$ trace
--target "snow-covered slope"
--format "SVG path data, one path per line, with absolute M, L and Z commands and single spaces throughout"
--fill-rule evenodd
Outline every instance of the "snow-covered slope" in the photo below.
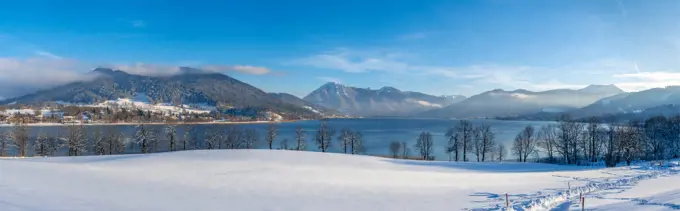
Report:
M 132 211 L 165 210 L 237 210 L 241 211 L 256 210 L 367 210 L 457 210 L 466 209 L 497 210 L 505 208 L 504 194 L 508 192 L 511 205 L 517 209 L 529 208 L 536 200 L 559 194 L 567 189 L 569 183 L 574 190 L 587 184 L 615 181 L 621 178 L 652 174 L 653 170 L 621 168 L 608 169 L 540 164 L 500 163 L 460 163 L 395 160 L 375 157 L 309 152 L 255 150 L 213 150 L 137 155 L 11 159 L 0 159 L 0 210 L 7 211 L 62 210 L 78 211 L 97 210 L 104 211 L 125 210 Z
M 155 112 L 162 112 L 171 114 L 192 113 L 202 114 L 203 113 L 209 113 L 216 110 L 216 107 L 205 104 L 189 105 L 176 106 L 169 103 L 151 103 L 148 96 L 143 93 L 139 93 L 132 98 L 119 98 L 115 100 L 108 100 L 98 104 L 91 106 L 96 107 L 119 107 L 129 109 L 136 109 L 147 110 Z

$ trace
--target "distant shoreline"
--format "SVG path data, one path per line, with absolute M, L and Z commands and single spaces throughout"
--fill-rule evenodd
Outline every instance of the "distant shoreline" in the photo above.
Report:
M 127 126 L 143 124 L 146 125 L 219 125 L 223 124 L 227 125 L 232 124 L 236 125 L 241 124 L 257 124 L 280 123 L 288 123 L 302 121 L 309 121 L 307 120 L 286 120 L 284 121 L 257 121 L 235 122 L 154 122 L 142 123 L 132 122 L 110 123 L 33 123 L 25 124 L 26 126 L 37 127 L 65 126 L 75 125 L 92 126 Z M 0 128 L 3 127 L 9 127 L 16 126 L 13 124 L 0 124 Z

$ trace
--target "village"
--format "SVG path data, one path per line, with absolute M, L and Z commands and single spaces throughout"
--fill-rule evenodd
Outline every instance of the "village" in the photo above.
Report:
M 46 106 L 42 107 L 32 106 L 23 106 L 10 108 L 4 107 L 0 107 L 0 125 L 20 124 L 39 125 L 82 124 L 135 124 L 140 122 L 151 123 L 218 123 L 241 122 L 284 121 L 282 116 L 272 112 L 265 112 L 264 115 L 230 115 L 229 112 L 207 111 L 202 111 L 198 112 L 194 110 L 184 109 L 173 111 L 154 109 L 143 110 L 139 108 L 113 107 L 75 106 L 69 105 L 67 106 Z

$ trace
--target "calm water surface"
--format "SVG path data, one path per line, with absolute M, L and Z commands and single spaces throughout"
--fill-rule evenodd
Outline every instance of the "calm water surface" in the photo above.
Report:
M 448 155 L 444 152 L 447 141 L 444 135 L 448 128 L 458 125 L 459 120 L 427 119 L 333 119 L 328 121 L 328 125 L 337 131 L 335 139 L 339 135 L 339 131 L 344 128 L 362 132 L 364 136 L 366 154 L 377 155 L 389 155 L 388 145 L 392 141 L 406 141 L 412 149 L 420 132 L 427 131 L 433 133 L 435 146 L 434 153 L 437 160 L 448 160 Z M 525 126 L 532 125 L 536 128 L 553 122 L 520 121 L 480 120 L 470 120 L 474 125 L 490 124 L 496 136 L 497 143 L 504 143 L 509 150 L 513 139 Z M 307 151 L 319 151 L 313 139 L 315 130 L 319 127 L 320 121 L 298 121 L 300 122 L 279 123 L 279 132 L 274 146 L 278 148 L 282 140 L 289 139 L 289 146 L 293 148 L 295 137 L 295 129 L 300 126 L 306 131 Z M 234 125 L 177 125 L 178 136 L 182 136 L 186 130 L 195 128 L 196 133 L 191 135 L 202 138 L 207 128 L 216 128 L 220 130 L 225 130 Z M 33 139 L 41 132 L 45 133 L 51 136 L 58 135 L 65 136 L 67 126 L 34 126 L 29 128 Z M 134 136 L 135 126 L 131 125 L 118 126 L 104 125 L 89 125 L 85 127 L 90 136 L 97 126 L 104 130 L 114 127 L 125 134 L 129 140 Z M 244 124 L 238 126 L 244 128 L 256 128 L 259 132 L 260 138 L 257 148 L 266 148 L 263 138 L 265 134 L 266 124 Z M 340 146 L 337 141 L 334 141 L 331 152 L 340 152 Z M 163 131 L 164 125 L 148 125 L 152 130 Z M 167 150 L 167 144 L 161 143 L 161 150 Z M 2 127 L 0 130 L 10 130 L 10 127 Z M 415 155 L 413 148 L 411 155 Z M 135 153 L 131 151 L 127 153 Z

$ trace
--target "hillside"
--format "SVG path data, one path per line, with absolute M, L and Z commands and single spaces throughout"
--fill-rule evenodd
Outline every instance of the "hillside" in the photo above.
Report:
M 323 153 L 270 150 L 204 150 L 154 154 L 13 159 L 0 157 L 0 188 L 0 205 L 3 211 L 65 210 L 74 211 L 116 211 L 120 210 L 135 211 L 161 210 L 168 211 L 200 210 L 205 211 L 229 210 L 252 211 L 266 210 L 333 211 L 355 210 L 359 211 L 390 210 L 498 210 L 505 207 L 505 193 L 509 193 L 510 205 L 516 210 L 540 209 L 544 210 L 577 204 L 579 193 L 585 193 L 589 210 L 597 205 L 589 203 L 598 197 L 611 198 L 633 191 L 640 196 L 665 196 L 666 200 L 649 200 L 662 203 L 678 203 L 666 194 L 678 193 L 678 171 L 639 166 L 603 169 L 594 167 L 562 166 L 531 163 L 462 163 L 395 160 L 375 157 Z M 622 210 L 640 210 L 632 199 L 600 201 L 600 204 L 628 203 Z M 659 176 L 667 184 L 661 189 L 657 188 Z M 568 181 L 572 191 L 565 195 Z M 655 190 L 641 192 L 644 188 Z
M 293 95 L 285 93 L 268 93 L 272 96 L 278 99 L 279 99 L 285 103 L 291 104 L 296 106 L 308 109 L 316 113 L 329 116 L 336 115 L 342 115 L 341 113 L 335 110 L 327 108 L 324 107 L 313 103 L 308 102 Z
M 336 83 L 327 83 L 303 98 L 306 101 L 352 115 L 363 116 L 406 116 L 431 109 L 440 108 L 462 101 L 466 97 L 457 95 L 451 96 L 434 96 L 416 92 L 402 91 L 392 87 L 384 87 L 377 90 L 351 87 Z
M 498 89 L 482 93 L 468 98 L 461 102 L 439 109 L 435 109 L 418 114 L 417 116 L 435 118 L 489 118 L 515 116 L 538 113 L 538 112 L 555 113 L 565 112 L 583 107 L 603 98 L 623 93 L 623 91 L 613 85 L 593 85 L 577 90 L 561 89 L 536 92 L 521 89 L 512 91 L 507 91 Z
M 602 99 L 581 109 L 571 112 L 571 115 L 576 117 L 599 116 L 610 114 L 624 114 L 637 112 L 654 107 L 673 104 L 677 105 L 680 104 L 680 86 L 670 86 L 663 88 L 654 88 L 637 92 L 623 93 Z
M 96 75 L 93 80 L 76 82 L 41 91 L 20 97 L 4 100 L 1 104 L 38 104 L 46 102 L 54 102 L 80 104 L 96 104 L 108 100 L 116 100 L 122 98 L 132 98 L 139 95 L 146 96 L 149 103 L 200 104 L 219 106 L 225 108 L 252 108 L 266 110 L 292 116 L 318 116 L 314 112 L 282 101 L 257 88 L 228 76 L 220 73 L 205 72 L 196 69 L 183 67 L 180 74 L 165 76 L 145 76 L 129 74 L 123 71 L 104 68 L 98 68 L 88 74 Z

